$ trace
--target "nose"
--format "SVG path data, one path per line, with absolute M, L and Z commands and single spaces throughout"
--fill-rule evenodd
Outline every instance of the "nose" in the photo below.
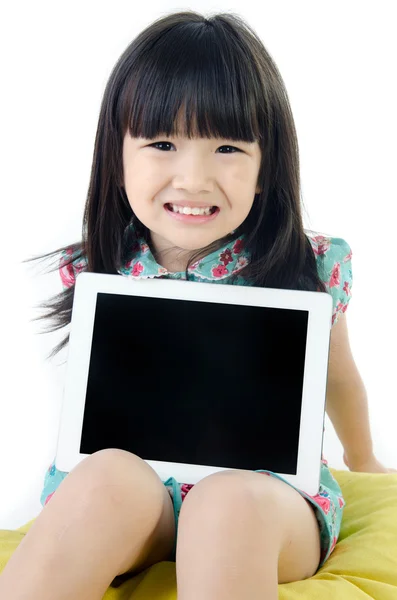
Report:
M 191 154 L 178 161 L 173 179 L 173 189 L 182 189 L 191 194 L 199 194 L 205 192 L 211 193 L 214 189 L 214 174 L 207 160 L 203 157 Z

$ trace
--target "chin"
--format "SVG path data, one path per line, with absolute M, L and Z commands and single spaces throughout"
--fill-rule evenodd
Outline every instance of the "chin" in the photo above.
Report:
M 206 247 L 222 237 L 223 237 L 227 234 L 223 233 L 210 235 L 207 232 L 207 235 L 199 234 L 200 233 L 194 234 L 191 231 L 190 235 L 176 236 L 171 240 L 177 247 L 184 250 L 193 251 L 197 251 Z

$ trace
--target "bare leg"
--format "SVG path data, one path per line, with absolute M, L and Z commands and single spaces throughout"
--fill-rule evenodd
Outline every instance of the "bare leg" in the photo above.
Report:
M 317 570 L 320 558 L 320 538 L 318 525 L 312 508 L 295 490 L 280 480 L 257 473 L 244 471 L 224 471 L 205 478 L 190 490 L 183 503 L 179 519 L 176 561 L 178 590 L 178 600 L 240 600 L 245 597 L 254 600 L 276 600 L 278 596 L 278 584 L 308 578 Z
M 172 502 L 161 480 L 149 465 L 131 453 L 115 449 L 98 452 L 85 459 L 65 478 L 50 501 L 43 509 L 10 559 L 0 577 L 0 598 L 10 600 L 101 600 L 113 579 L 119 574 L 145 567 L 169 556 L 174 542 L 175 530 Z

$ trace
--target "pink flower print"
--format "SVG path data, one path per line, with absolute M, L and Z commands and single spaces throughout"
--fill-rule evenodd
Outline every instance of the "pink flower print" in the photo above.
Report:
M 62 264 L 60 268 L 60 274 L 62 282 L 62 284 L 66 287 L 70 287 L 74 285 L 75 281 L 75 276 L 73 266 L 72 264 L 66 265 Z
M 182 484 L 181 487 L 181 491 L 182 503 L 185 498 L 187 494 L 192 488 L 195 485 L 193 484 Z
M 158 269 L 158 273 L 159 275 L 168 274 L 168 270 L 167 269 L 163 267 L 159 267 Z
M 329 282 L 329 288 L 333 287 L 341 285 L 340 284 L 340 264 L 338 261 L 334 266 L 332 270 L 331 275 Z
M 200 265 L 201 260 L 198 260 L 189 267 L 189 271 L 192 271 L 198 268 L 199 263 Z
M 227 268 L 223 265 L 220 264 L 215 267 L 212 268 L 212 273 L 214 277 L 219 278 L 224 276 L 228 274 L 228 272 Z
M 139 275 L 143 272 L 144 268 L 142 264 L 139 261 L 135 263 L 132 270 L 132 275 L 135 277 L 139 277 Z
M 343 260 L 343 262 L 349 262 L 347 261 L 351 260 L 353 252 L 352 254 L 352 251 L 349 251 L 351 252 L 347 255 L 345 257 Z
M 350 294 L 349 282 L 347 281 L 346 280 L 343 287 L 343 291 L 345 291 L 346 295 L 349 296 Z
M 73 253 L 73 248 L 67 248 L 65 252 L 67 256 L 65 260 L 61 259 L 60 268 L 60 274 L 63 285 L 67 287 L 70 287 L 74 285 L 77 274 L 86 268 L 86 264 L 84 259 L 80 259 L 80 262 L 73 262 L 66 265 L 66 260 L 68 260 L 72 257 Z
M 326 515 L 327 513 L 328 515 L 330 508 L 330 503 L 331 505 L 329 498 L 324 497 L 319 494 L 315 495 L 317 496 L 311 496 L 314 501 L 322 508 Z
M 338 499 L 340 508 L 343 508 L 345 506 L 345 502 L 342 497 L 339 497 Z
M 231 262 L 233 261 L 231 250 L 228 247 L 225 251 L 220 254 L 220 260 L 225 266 Z
M 241 253 L 244 247 L 244 241 L 240 239 L 237 239 L 233 247 L 233 252 L 234 254 L 238 254 Z
M 334 536 L 332 544 L 330 549 L 330 553 L 332 552 L 337 542 L 337 538 L 338 537 Z
M 345 306 L 342 302 L 338 302 L 338 304 L 336 306 L 336 313 L 341 312 L 342 312 L 344 306 Z
M 319 235 L 320 236 L 315 236 L 313 239 L 316 245 L 315 244 L 314 250 L 315 254 L 319 255 L 323 255 L 324 254 L 329 250 L 330 244 L 330 240 L 327 238 L 323 236 Z
M 321 462 L 327 466 L 328 466 L 328 461 L 322 457 Z
M 241 270 L 244 267 L 248 264 L 248 260 L 246 257 L 242 256 L 240 256 L 237 261 L 237 265 L 236 266 L 237 270 Z M 236 270 L 236 269 L 233 271 L 234 273 Z
M 142 252 L 143 253 L 147 253 L 149 250 L 149 245 L 144 242 L 142 242 L 140 247 Z
M 44 507 L 47 503 L 48 503 L 54 494 L 56 492 L 54 492 L 49 495 L 47 497 L 45 501 Z

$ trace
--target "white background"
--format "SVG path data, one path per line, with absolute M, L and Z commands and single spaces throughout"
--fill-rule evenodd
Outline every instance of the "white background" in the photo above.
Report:
M 396 73 L 397 44 L 395 2 L 336 1 L 329 3 L 306 1 L 219 2 L 215 5 L 202 1 L 180 6 L 154 0 L 142 7 L 131 1 L 69 1 L 63 4 L 42 1 L 10 3 L 2 12 L 3 31 L 0 39 L 2 84 L 1 103 L 1 200 L 0 208 L 2 276 L 1 280 L 0 443 L 0 528 L 17 528 L 38 514 L 44 474 L 55 454 L 67 352 L 48 362 L 46 356 L 67 331 L 39 335 L 47 325 L 30 320 L 42 313 L 34 307 L 62 289 L 58 273 L 42 274 L 48 263 L 27 266 L 22 260 L 79 240 L 101 98 L 112 67 L 131 40 L 156 18 L 175 11 L 193 9 L 206 15 L 226 11 L 239 14 L 256 30 L 279 67 L 287 87 L 299 137 L 305 227 L 347 240 L 353 251 L 353 275 L 352 298 L 346 314 L 354 356 L 368 393 L 371 427 L 377 457 L 388 467 L 397 467 L 396 316 L 396 166 L 397 162 Z M 344 469 L 341 446 L 327 418 L 324 452 L 332 467 Z

